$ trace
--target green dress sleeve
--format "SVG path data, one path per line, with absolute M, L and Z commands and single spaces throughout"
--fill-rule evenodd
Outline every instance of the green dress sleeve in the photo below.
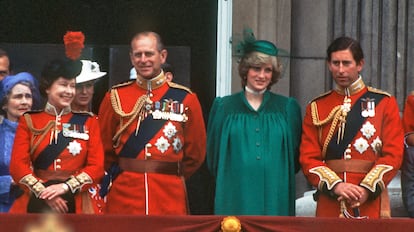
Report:
M 296 99 L 294 98 L 289 98 L 288 105 L 287 103 L 286 109 L 288 121 L 288 127 L 292 129 L 290 130 L 291 134 L 291 138 L 293 139 L 290 139 L 291 143 L 290 146 L 292 150 L 292 154 L 294 154 L 294 169 L 296 174 L 300 169 L 299 158 L 299 148 L 301 139 L 302 127 L 302 120 L 301 109 Z
M 215 177 L 217 173 L 217 165 L 219 157 L 219 151 L 221 138 L 220 137 L 222 133 L 221 131 L 224 118 L 222 103 L 222 97 L 217 97 L 214 101 L 211 108 L 207 128 L 207 147 L 206 151 L 207 151 L 206 159 L 208 168 L 210 172 Z

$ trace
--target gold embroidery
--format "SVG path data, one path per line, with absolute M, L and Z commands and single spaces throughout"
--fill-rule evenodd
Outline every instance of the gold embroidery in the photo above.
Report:
M 317 166 L 319 167 L 315 167 L 309 170 L 309 172 L 317 175 L 320 179 L 318 186 L 319 189 L 321 189 L 324 183 L 327 185 L 328 190 L 331 190 L 334 186 L 336 184 L 343 181 L 342 180 L 334 171 L 333 171 L 329 168 L 325 166 Z
M 82 188 L 83 185 L 93 183 L 92 179 L 87 173 L 83 172 L 76 176 L 72 176 L 70 179 L 65 182 L 69 187 L 72 193 L 74 193 L 78 190 Z
M 29 174 L 25 176 L 18 182 L 25 185 L 33 192 L 36 197 L 38 197 L 40 194 L 45 188 L 45 187 L 42 182 L 41 182 L 35 177 L 31 174 Z
M 389 165 L 376 165 L 365 177 L 362 181 L 360 185 L 367 188 L 368 189 L 373 192 L 375 192 L 377 184 L 378 184 L 381 189 L 385 189 L 386 187 L 382 179 L 385 173 L 390 172 L 393 168 L 393 167 Z

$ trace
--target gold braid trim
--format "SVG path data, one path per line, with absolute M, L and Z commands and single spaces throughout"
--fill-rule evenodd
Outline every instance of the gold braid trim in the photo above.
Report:
M 76 176 L 72 176 L 65 182 L 68 186 L 69 187 L 71 192 L 74 193 L 82 188 L 83 185 L 88 184 L 92 184 L 93 182 L 92 178 L 85 172 L 82 172 Z
M 380 94 L 385 95 L 389 97 L 393 96 L 389 93 L 385 91 L 371 87 L 372 86 L 369 86 L 367 87 L 368 91 Z
M 328 190 L 332 190 L 332 189 L 337 183 L 342 182 L 342 179 L 332 170 L 328 167 L 324 166 L 318 166 L 313 168 L 312 168 L 308 171 L 311 173 L 315 174 L 319 177 L 320 181 L 319 179 L 318 189 L 322 190 L 324 184 L 326 184 Z
M 31 174 L 28 174 L 21 178 L 22 179 L 18 182 L 25 185 L 33 192 L 33 194 L 37 197 L 39 197 L 40 193 L 45 189 L 45 187 L 42 182 Z
M 325 158 L 328 145 L 332 138 L 334 133 L 341 114 L 341 105 L 339 105 L 333 108 L 326 118 L 322 120 L 319 119 L 318 111 L 316 102 L 315 101 L 311 103 L 311 109 L 312 121 L 315 126 L 317 126 L 320 131 L 321 132 L 321 127 L 326 124 L 332 121 L 328 134 L 323 145 L 322 156 L 322 158 Z M 321 143 L 321 133 L 319 135 L 319 140 Z
M 386 188 L 385 182 L 384 184 L 383 179 L 384 174 L 394 169 L 391 165 L 379 164 L 370 170 L 361 182 L 360 185 L 366 188 L 372 192 L 376 191 L 377 184 L 382 189 Z
M 38 129 L 33 127 L 33 122 L 32 122 L 30 114 L 25 113 L 24 116 L 28 127 L 32 133 L 32 137 L 30 143 L 30 148 L 31 146 L 30 152 L 31 156 L 33 153 L 47 134 L 47 131 L 54 127 L 56 122 L 54 120 L 50 120 L 46 125 L 45 127 Z M 36 143 L 34 145 L 34 141 L 35 139 L 39 134 L 40 136 Z
M 110 96 L 111 103 L 115 113 L 117 113 L 120 117 L 120 127 L 119 129 L 113 137 L 112 140 L 115 148 L 116 147 L 120 144 L 119 143 L 120 135 L 124 132 L 127 127 L 131 124 L 138 115 L 144 115 L 145 111 L 144 105 L 147 100 L 148 100 L 148 96 L 146 95 L 141 96 L 137 101 L 134 106 L 130 113 L 126 113 L 123 111 L 119 95 L 116 89 L 111 89 Z M 127 117 L 130 117 L 128 121 L 124 124 L 122 119 Z

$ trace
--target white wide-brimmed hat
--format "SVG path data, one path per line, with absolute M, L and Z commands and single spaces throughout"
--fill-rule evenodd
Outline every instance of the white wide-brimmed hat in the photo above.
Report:
M 82 69 L 80 73 L 76 78 L 76 84 L 81 83 L 97 79 L 107 74 L 105 73 L 107 72 L 101 72 L 98 63 L 90 61 L 91 60 L 81 60 L 82 64 Z

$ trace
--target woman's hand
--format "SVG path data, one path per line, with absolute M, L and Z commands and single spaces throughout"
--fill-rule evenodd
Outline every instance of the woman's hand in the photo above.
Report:
M 64 183 L 60 183 L 58 184 L 54 184 L 47 187 L 41 193 L 39 197 L 40 199 L 49 200 L 50 200 L 58 196 L 65 194 L 68 190 L 68 188 L 66 184 Z
M 54 198 L 49 200 L 50 199 L 45 199 L 45 201 L 52 210 L 57 213 L 67 213 L 68 211 L 68 207 L 65 200 L 58 196 Z
M 58 184 L 54 184 L 47 187 L 41 193 L 39 197 L 39 198 L 44 200 L 53 211 L 59 213 L 67 213 L 68 211 L 67 201 L 59 196 L 65 194 L 68 190 L 68 186 L 64 183 L 60 183 Z

